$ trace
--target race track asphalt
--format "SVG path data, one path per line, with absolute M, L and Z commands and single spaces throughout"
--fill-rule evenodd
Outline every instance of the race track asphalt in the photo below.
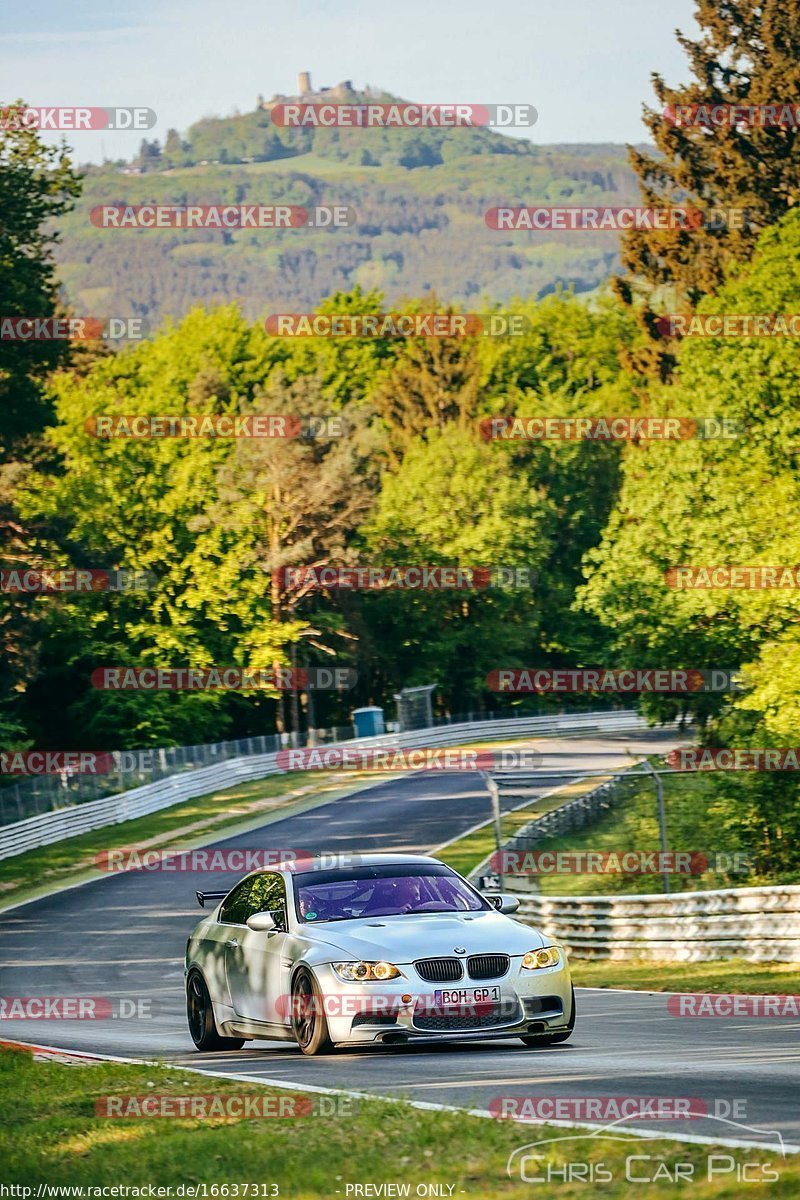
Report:
M 286 1043 L 249 1042 L 239 1052 L 203 1056 L 193 1049 L 185 1024 L 182 963 L 186 938 L 199 917 L 194 888 L 223 889 L 235 882 L 235 874 L 137 871 L 110 875 L 0 913 L 0 996 L 96 996 L 142 1004 L 142 1017 L 96 1020 L 0 1020 L 0 1038 L 127 1057 L 155 1058 L 181 1065 L 304 1086 L 339 1088 L 485 1110 L 504 1097 L 589 1098 L 616 1096 L 690 1098 L 697 1117 L 688 1121 L 648 1122 L 648 1128 L 774 1143 L 777 1130 L 787 1142 L 800 1145 L 800 1024 L 796 1020 L 760 1018 L 678 1018 L 668 1012 L 666 994 L 578 989 L 578 1025 L 571 1041 L 560 1046 L 530 1050 L 514 1040 L 337 1052 L 329 1058 L 309 1059 Z M 489 803 L 482 779 L 471 774 L 434 772 L 398 778 L 213 845 L 225 848 L 286 848 L 362 852 L 385 850 L 428 852 L 489 816 Z M 588 772 L 627 765 L 627 748 L 637 754 L 662 752 L 681 741 L 673 732 L 652 732 L 541 739 L 532 742 L 543 754 L 542 770 Z M 540 795 L 552 789 L 557 781 L 542 778 Z

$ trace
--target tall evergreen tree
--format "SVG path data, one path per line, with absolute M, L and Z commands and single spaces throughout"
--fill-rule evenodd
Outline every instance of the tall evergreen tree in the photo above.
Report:
M 80 189 L 80 181 L 69 160 L 66 147 L 46 147 L 35 128 L 24 126 L 21 116 L 27 106 L 20 100 L 9 106 L 0 105 L 0 318 L 51 318 L 58 312 L 58 290 L 52 252 L 58 237 L 50 222 L 70 209 Z M 68 357 L 68 342 L 36 339 L 22 341 L 0 337 L 0 566 L 29 565 L 30 529 L 17 511 L 16 494 L 24 458 L 36 449 L 39 434 L 52 418 L 52 404 L 45 392 L 46 377 Z M 33 675 L 39 636 L 39 614 L 1 598 L 0 603 L 0 744 L 18 739 L 25 731 L 16 713 L 26 677 Z
M 629 146 L 629 159 L 639 179 L 643 201 L 650 206 L 687 205 L 707 213 L 714 209 L 747 210 L 742 223 L 717 220 L 696 229 L 674 231 L 630 230 L 622 238 L 622 258 L 626 274 L 615 283 L 623 302 L 639 308 L 639 320 L 651 340 L 637 355 L 637 364 L 668 376 L 674 363 L 670 348 L 657 325 L 657 310 L 688 311 L 705 295 L 714 293 L 727 277 L 732 264 L 748 260 L 759 234 L 797 202 L 800 180 L 797 126 L 742 121 L 737 124 L 695 124 L 679 106 L 748 106 L 800 104 L 800 0 L 696 0 L 696 16 L 702 34 L 696 42 L 676 32 L 688 57 L 693 79 L 684 86 L 670 88 L 658 73 L 652 77 L 659 108 L 644 107 L 644 120 L 658 151 L 657 156 Z
M 35 128 L 25 126 L 19 116 L 27 106 L 20 100 L 7 108 L 0 103 L 0 225 L 0 317 L 51 318 L 57 311 L 58 297 L 52 250 L 58 239 L 51 222 L 69 210 L 80 190 L 80 181 L 69 160 L 66 148 L 45 146 Z M 0 463 L 16 456 L 20 441 L 41 431 L 50 418 L 50 405 L 44 394 L 44 382 L 50 371 L 64 360 L 68 344 L 62 341 L 0 339 Z

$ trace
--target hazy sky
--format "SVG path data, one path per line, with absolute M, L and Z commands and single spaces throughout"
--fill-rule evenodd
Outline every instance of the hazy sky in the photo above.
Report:
M 652 102 L 650 73 L 657 69 L 672 85 L 686 78 L 685 58 L 674 37 L 675 28 L 694 36 L 693 0 L 553 0 L 525 0 L 513 5 L 465 0 L 402 0 L 396 6 L 374 0 L 193 0 L 39 0 L 35 5 L 5 4 L 0 43 L 1 101 L 22 97 L 31 105 L 133 105 L 153 108 L 159 116 L 153 135 L 162 140 L 168 126 L 184 131 L 199 116 L 252 110 L 257 93 L 294 92 L 297 72 L 308 69 L 316 86 L 351 78 L 357 88 L 369 83 L 413 100 L 535 104 L 540 119 L 530 135 L 535 142 L 642 141 L 647 136 L 640 119 L 642 101 Z M 80 161 L 131 155 L 138 147 L 139 134 L 86 132 L 69 136 Z

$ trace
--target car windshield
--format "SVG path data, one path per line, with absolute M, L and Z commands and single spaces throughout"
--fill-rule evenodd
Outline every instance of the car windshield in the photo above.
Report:
M 294 884 L 297 910 L 302 920 L 308 922 L 338 921 L 372 917 L 452 912 L 471 912 L 487 910 L 490 906 L 457 875 L 444 866 L 427 866 L 359 868 L 345 871 L 335 870 L 305 873 L 294 877 Z

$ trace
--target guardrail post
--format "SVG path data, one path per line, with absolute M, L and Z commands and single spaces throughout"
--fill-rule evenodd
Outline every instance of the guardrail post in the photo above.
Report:
M 503 890 L 504 886 L 503 858 L 502 853 L 502 838 L 501 813 L 498 786 L 488 773 L 482 771 L 481 774 L 484 779 L 491 799 L 495 830 L 495 836 L 498 862 L 497 869 L 494 873 L 498 875 L 500 882 L 500 889 Z
M 660 775 L 655 770 L 647 759 L 643 758 L 640 763 L 653 775 L 656 784 L 661 851 L 663 856 L 664 868 L 662 876 L 665 895 L 671 893 L 669 872 L 666 868 L 666 856 L 668 852 L 666 826 L 665 807 L 663 785 Z

